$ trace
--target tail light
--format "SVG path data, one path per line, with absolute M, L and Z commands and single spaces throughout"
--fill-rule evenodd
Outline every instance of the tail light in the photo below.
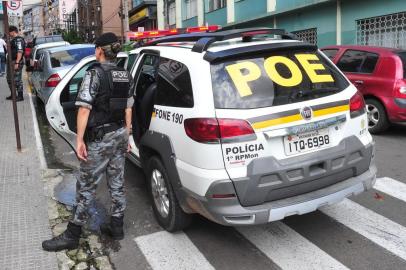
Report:
M 406 80 L 400 80 L 396 83 L 394 91 L 394 97 L 397 98 L 406 98 Z
M 48 79 L 45 84 L 45 87 L 56 87 L 59 83 L 61 79 L 58 74 L 52 74 Z
M 362 94 L 358 91 L 357 91 L 355 95 L 350 99 L 350 114 L 351 118 L 353 118 L 361 115 L 365 113 L 366 107 L 365 101 Z
M 190 138 L 198 142 L 205 143 L 220 143 L 220 141 L 227 141 L 235 139 L 237 137 L 253 135 L 256 139 L 255 133 L 250 124 L 246 120 L 230 119 L 202 118 L 193 118 L 191 119 L 186 119 L 184 124 L 186 133 Z

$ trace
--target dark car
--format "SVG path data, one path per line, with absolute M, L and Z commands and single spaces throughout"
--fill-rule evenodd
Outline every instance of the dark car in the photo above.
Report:
M 387 129 L 392 122 L 406 122 L 406 50 L 378 47 L 353 45 L 355 46 L 329 46 L 321 49 L 341 70 L 358 89 L 364 96 L 367 106 L 369 129 L 371 133 L 378 133 Z

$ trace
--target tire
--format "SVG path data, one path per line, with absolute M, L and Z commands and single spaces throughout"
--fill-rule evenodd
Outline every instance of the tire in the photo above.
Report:
M 368 116 L 368 120 L 369 132 L 373 134 L 377 134 L 382 132 L 388 129 L 390 125 L 385 108 L 384 107 L 378 100 L 369 98 L 366 101 L 367 112 Z
M 161 161 L 157 156 L 152 156 L 148 162 L 147 180 L 148 184 L 148 189 L 155 217 L 161 227 L 170 232 L 175 232 L 187 228 L 191 223 L 192 219 L 192 215 L 185 213 L 180 206 L 168 176 L 166 169 Z M 157 190 L 158 184 L 161 180 L 161 194 Z

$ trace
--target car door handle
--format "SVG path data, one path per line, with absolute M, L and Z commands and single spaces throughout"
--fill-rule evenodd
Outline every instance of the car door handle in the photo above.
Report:
M 361 80 L 356 80 L 355 83 L 358 84 L 362 84 L 365 82 Z

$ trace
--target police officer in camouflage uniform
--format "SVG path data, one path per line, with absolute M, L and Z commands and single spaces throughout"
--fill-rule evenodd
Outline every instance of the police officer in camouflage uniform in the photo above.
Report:
M 25 47 L 25 41 L 22 37 L 18 35 L 18 28 L 14 26 L 10 26 L 9 29 L 10 38 L 12 38 L 10 42 L 11 48 L 11 52 L 8 54 L 7 61 L 13 61 L 11 66 L 14 70 L 14 78 L 11 77 L 11 71 L 9 70 L 9 66 L 7 63 L 7 81 L 11 92 L 11 86 L 12 78 L 15 82 L 15 85 L 17 93 L 16 101 L 23 101 L 23 89 L 22 74 L 22 70 L 24 65 L 23 58 Z M 12 95 L 6 98 L 8 100 L 12 100 Z
M 96 58 L 98 63 L 89 67 L 83 81 L 76 100 L 76 104 L 79 108 L 77 118 L 77 155 L 80 160 L 80 178 L 77 182 L 76 189 L 76 206 L 73 218 L 69 223 L 66 231 L 58 236 L 43 242 L 42 246 L 45 250 L 54 251 L 65 249 L 74 249 L 78 247 L 82 226 L 87 222 L 89 205 L 95 196 L 96 188 L 105 173 L 111 197 L 111 218 L 109 223 L 102 224 L 100 228 L 102 233 L 107 234 L 117 240 L 123 239 L 123 220 L 126 203 L 124 191 L 124 169 L 126 152 L 130 149 L 128 140 L 130 131 L 133 101 L 133 81 L 129 72 L 115 64 L 116 57 L 121 47 L 115 34 L 111 33 L 105 33 L 96 40 Z

